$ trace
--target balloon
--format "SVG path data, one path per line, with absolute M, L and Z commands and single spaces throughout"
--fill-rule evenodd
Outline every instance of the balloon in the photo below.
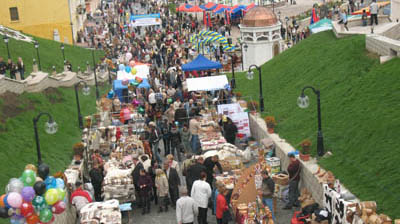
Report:
M 0 207 L 0 217 L 2 218 L 6 218 L 10 217 L 9 212 L 8 214 L 8 209 L 4 207 Z
M 126 72 L 129 73 L 131 72 L 131 67 L 130 66 L 126 66 L 125 69 Z
M 122 64 L 120 64 L 119 67 L 119 71 L 121 71 L 125 70 L 125 66 Z
M 55 216 L 53 215 L 51 220 L 48 222 L 39 222 L 39 224 L 50 224 L 54 222 L 55 220 Z
M 132 83 L 133 86 L 138 86 L 139 84 L 139 83 L 135 81 L 133 82 Z
M 4 194 L 0 196 L 0 207 L 2 208 L 6 207 L 4 201 L 5 196 L 6 198 L 6 194 Z
M 52 176 L 48 176 L 45 180 L 46 189 L 56 188 L 56 179 Z
M 26 220 L 27 224 L 35 224 L 39 223 L 40 219 L 39 219 L 38 215 L 34 214 L 26 218 Z
M 143 107 L 139 107 L 138 110 L 139 113 L 144 114 L 145 112 L 144 108 Z
M 60 178 L 56 178 L 56 188 L 59 188 L 64 189 L 65 187 L 64 180 Z
M 8 203 L 7 201 L 8 199 L 8 195 L 6 195 L 3 200 L 3 202 L 5 206 L 7 209 L 11 207 Z
M 46 185 L 43 181 L 39 181 L 35 183 L 33 188 L 34 188 L 35 191 L 37 195 L 43 195 L 45 193 L 46 189 Z
M 35 196 L 35 191 L 33 187 L 29 186 L 25 187 L 24 187 L 21 192 L 21 195 L 24 200 L 24 201 L 29 202 L 31 202 Z
M 23 201 L 22 197 L 19 193 L 15 192 L 10 192 L 12 193 L 9 193 L 7 198 L 7 202 L 11 207 L 15 208 L 19 208 L 21 205 Z
M 132 69 L 133 67 L 134 69 L 135 63 L 132 59 L 129 63 L 129 65 Z
M 44 208 L 48 206 L 47 205 L 43 196 L 37 196 L 32 200 L 32 204 L 37 211 L 39 211 Z
M 130 61 L 131 57 L 132 59 L 132 54 L 129 52 L 127 52 L 126 55 L 125 59 L 126 57 L 126 61 Z
M 25 221 L 24 217 L 16 216 L 12 216 L 10 219 L 10 223 L 13 224 L 24 224 L 25 222 Z
M 36 182 L 35 183 L 39 181 L 43 181 L 43 179 L 42 178 L 37 176 L 36 178 Z
M 37 173 L 37 169 L 35 165 L 31 164 L 28 164 L 25 166 L 25 170 L 31 170 L 35 172 L 36 173 Z
M 21 192 L 22 188 L 24 187 L 24 183 L 19 179 L 15 178 L 11 178 L 7 187 L 6 192 L 19 192 L 17 193 Z
M 112 90 L 111 89 L 108 93 L 107 98 L 112 99 L 114 96 L 114 91 Z
M 46 179 L 50 171 L 49 166 L 46 164 L 41 164 L 38 169 L 38 176 L 42 178 L 42 179 Z
M 121 83 L 123 83 L 121 84 L 127 86 L 129 84 L 129 80 L 127 79 L 124 79 L 124 81 L 123 79 Z
M 48 205 L 52 205 L 56 203 L 58 200 L 58 193 L 57 189 L 52 188 L 52 189 L 47 190 L 47 192 L 46 192 L 44 197 Z
M 40 221 L 43 222 L 47 222 L 51 221 L 51 220 L 53 216 L 53 215 L 50 209 L 46 208 L 45 208 L 41 210 L 40 213 L 39 218 L 40 216 Z
M 134 76 L 137 72 L 137 70 L 134 66 L 131 70 L 131 72 Z
M 25 186 L 33 186 L 36 180 L 36 173 L 32 170 L 29 169 L 24 171 L 21 178 L 23 183 L 24 183 Z
M 167 101 L 170 105 L 173 101 L 171 98 L 168 98 Z
M 135 77 L 136 82 L 140 83 L 144 80 L 143 79 L 139 77 Z
M 58 202 L 54 204 L 52 208 L 52 212 L 55 214 L 61 214 L 66 208 L 66 203 L 63 201 L 58 201 Z
M 23 202 L 20 209 L 20 214 L 25 217 L 32 216 L 30 215 L 34 214 L 34 209 L 31 203 L 25 202 Z
M 57 187 L 58 200 L 63 200 L 65 198 L 66 192 L 64 189 L 58 188 Z

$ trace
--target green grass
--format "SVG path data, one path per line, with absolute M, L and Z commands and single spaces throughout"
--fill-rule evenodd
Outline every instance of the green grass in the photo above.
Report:
M 60 47 L 61 43 L 36 37 L 34 39 L 38 41 L 39 45 L 39 51 L 42 70 L 46 72 L 52 72 L 52 66 L 55 65 L 58 72 L 63 71 L 63 55 Z M 14 63 L 16 63 L 18 56 L 22 58 L 24 62 L 26 71 L 25 72 L 25 79 L 32 71 L 33 58 L 37 60 L 37 54 L 33 44 L 22 41 L 18 41 L 12 38 L 9 38 L 9 48 L 11 57 Z M 73 65 L 73 71 L 77 71 L 77 67 L 80 66 L 82 71 L 86 68 L 86 62 L 89 62 L 90 66 L 93 66 L 93 62 L 92 55 L 90 50 L 75 46 L 65 44 L 65 58 Z M 3 40 L 3 36 L 0 34 L 0 56 L 3 57 L 5 62 L 7 62 L 8 55 L 6 46 Z M 104 56 L 103 51 L 96 51 L 95 54 L 96 63 L 98 63 L 100 58 Z
M 75 93 L 73 88 L 57 88 L 52 94 L 38 93 L 25 93 L 17 97 L 16 101 L 20 102 L 17 107 L 23 110 L 23 112 L 13 117 L 9 117 L 5 122 L 1 123 L 7 130 L 0 132 L 0 144 L 2 147 L 0 153 L 0 190 L 0 194 L 4 194 L 4 189 L 10 178 L 20 176 L 26 164 L 37 164 L 37 158 L 36 149 L 32 119 L 37 116 L 40 112 L 49 112 L 58 124 L 58 131 L 55 135 L 50 135 L 45 132 L 44 124 L 47 120 L 47 116 L 42 116 L 38 124 L 39 135 L 43 162 L 49 165 L 51 175 L 57 171 L 63 171 L 71 163 L 72 155 L 72 148 L 73 144 L 80 141 L 81 133 L 78 127 Z M 83 96 L 80 90 L 80 104 L 83 117 L 92 114 L 96 112 L 95 95 L 95 88 L 93 85 L 90 96 Z M 100 87 L 100 94 L 104 94 L 108 91 L 110 87 L 106 85 Z M 5 100 L 3 97 L 0 106 L 0 111 L 3 111 L 5 104 Z
M 400 78 L 399 73 L 400 59 L 396 58 L 380 66 L 376 56 L 367 52 L 365 48 L 365 36 L 356 36 L 340 39 L 336 39 L 331 31 L 313 35 L 262 66 L 263 86 L 266 112 L 262 115 L 272 115 L 276 117 L 278 123 L 276 130 L 281 136 L 297 148 L 303 139 L 310 138 L 313 143 L 313 151 L 315 156 L 316 148 L 317 120 L 316 98 L 310 89 L 305 92 L 310 98 L 310 107 L 301 110 L 296 104 L 297 98 L 300 94 L 303 87 L 309 85 L 313 86 L 321 91 L 322 125 L 324 136 L 325 149 L 333 152 L 333 156 L 321 160 L 320 164 L 328 170 L 332 170 L 337 178 L 356 195 L 362 200 L 375 200 L 378 204 L 379 211 L 389 215 L 393 218 L 399 218 L 400 202 L 400 174 L 395 171 L 400 160 L 400 155 L 397 151 L 400 146 L 400 141 L 398 135 L 400 131 Z M 251 81 L 247 80 L 242 72 L 236 75 L 238 89 L 245 96 L 249 96 L 258 99 L 258 75 Z

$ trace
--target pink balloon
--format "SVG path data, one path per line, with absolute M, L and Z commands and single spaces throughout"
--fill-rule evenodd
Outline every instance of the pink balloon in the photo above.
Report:
M 19 208 L 21 205 L 23 201 L 22 197 L 19 193 L 15 192 L 12 192 L 8 194 L 7 201 L 10 206 L 14 208 Z
M 66 208 L 66 203 L 63 201 L 59 201 L 53 205 L 52 210 L 53 214 L 59 214 L 63 213 Z

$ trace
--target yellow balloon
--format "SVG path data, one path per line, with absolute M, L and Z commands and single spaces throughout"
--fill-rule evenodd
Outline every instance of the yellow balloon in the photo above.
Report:
M 137 72 L 137 70 L 134 66 L 131 70 L 131 72 L 134 76 Z
M 25 170 L 31 170 L 35 172 L 36 173 L 37 173 L 37 169 L 35 165 L 31 164 L 28 164 L 25 166 Z
M 50 188 L 52 189 L 47 190 L 45 194 L 45 199 L 48 205 L 52 205 L 56 203 L 59 199 L 58 192 L 58 190 L 54 188 Z

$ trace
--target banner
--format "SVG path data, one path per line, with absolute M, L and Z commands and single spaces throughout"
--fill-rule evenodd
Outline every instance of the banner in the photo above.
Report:
M 233 103 L 235 104 L 222 104 L 218 105 L 218 114 L 223 114 L 230 118 L 236 126 L 238 130 L 238 133 L 246 135 L 247 137 L 251 136 L 250 129 L 248 113 L 243 111 L 243 108 L 237 103 Z
M 161 21 L 160 14 L 149 14 L 145 15 L 131 15 L 130 20 L 131 21 L 130 25 L 135 27 L 138 26 L 148 26 L 157 25 L 161 25 Z
M 331 223 L 334 224 L 351 224 L 353 223 L 349 223 L 346 219 L 347 210 L 350 209 L 348 206 L 355 203 L 346 201 L 342 199 L 340 199 L 341 195 L 333 189 L 329 188 L 327 184 L 323 185 L 324 190 L 323 205 L 328 211 L 332 216 Z

